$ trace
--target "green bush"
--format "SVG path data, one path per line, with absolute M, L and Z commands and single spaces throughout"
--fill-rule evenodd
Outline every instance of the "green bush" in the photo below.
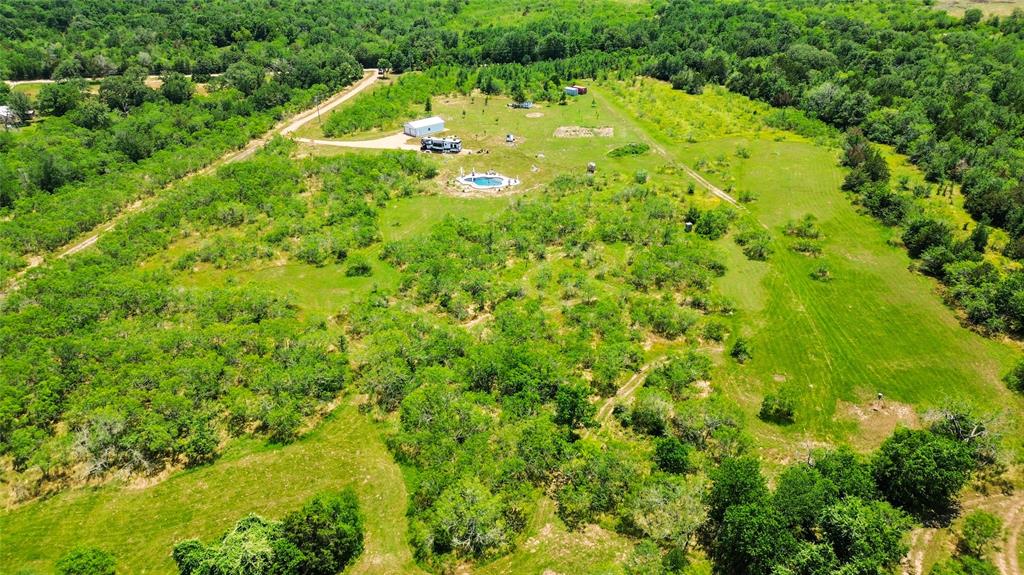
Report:
M 979 559 L 984 558 L 987 553 L 993 549 L 1001 537 L 1003 527 L 1001 519 L 994 514 L 981 510 L 975 510 L 968 514 L 964 519 L 958 531 L 957 547 L 963 553 Z
M 678 474 L 683 474 L 692 472 L 694 468 L 690 460 L 691 448 L 673 436 L 658 438 L 655 443 L 654 460 L 659 469 L 667 473 Z
M 362 552 L 364 535 L 361 517 L 355 493 L 350 488 L 340 492 L 319 494 L 306 503 L 302 509 L 287 514 L 282 521 L 271 521 L 255 515 L 250 515 L 238 521 L 234 527 L 213 544 L 205 545 L 194 539 L 176 544 L 172 554 L 181 575 L 234 574 L 331 575 L 339 573 Z
M 672 405 L 668 397 L 658 390 L 644 388 L 638 392 L 632 408 L 630 421 L 633 428 L 640 433 L 655 436 L 664 435 L 670 424 L 672 409 Z
M 735 340 L 729 351 L 729 355 L 740 364 L 743 364 L 753 358 L 746 339 L 740 337 Z
M 1010 389 L 1019 393 L 1024 394 L 1024 360 L 1020 360 L 1016 366 L 1004 377 L 1004 380 Z
M 794 422 L 794 405 L 792 400 L 787 395 L 781 394 L 769 394 L 764 397 L 759 410 L 758 417 L 764 421 L 779 424 L 790 424 Z
M 1000 571 L 993 565 L 987 561 L 968 556 L 961 556 L 948 559 L 935 564 L 929 572 L 929 575 L 1000 575 Z
M 373 274 L 372 267 L 368 259 L 361 255 L 357 255 L 349 258 L 345 271 L 345 275 L 349 277 L 367 277 Z
M 608 156 L 618 158 L 618 157 L 635 156 L 643 155 L 650 150 L 650 146 L 645 143 L 630 143 L 615 148 L 607 153 Z
M 56 570 L 59 575 L 114 575 L 116 571 L 115 567 L 116 563 L 114 557 L 108 552 L 95 548 L 79 547 L 63 555 L 56 563 Z
M 901 428 L 885 441 L 876 453 L 872 462 L 873 474 L 878 489 L 893 504 L 920 517 L 926 518 L 947 514 L 954 504 L 956 495 L 967 482 L 975 466 L 971 447 L 964 442 L 924 430 L 910 430 Z
M 295 572 L 310 575 L 332 575 L 342 572 L 364 549 L 363 522 L 355 492 L 350 487 L 342 491 L 317 495 L 299 510 L 286 515 L 281 522 L 282 536 L 299 551 L 296 561 L 299 565 Z

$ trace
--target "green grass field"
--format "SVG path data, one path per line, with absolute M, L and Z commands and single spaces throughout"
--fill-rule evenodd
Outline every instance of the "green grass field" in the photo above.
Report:
M 990 411 L 1021 404 L 999 379 L 1017 358 L 1014 349 L 961 328 L 954 313 L 942 304 L 935 281 L 908 271 L 909 258 L 899 249 L 886 245 L 892 232 L 857 212 L 838 189 L 842 177 L 834 153 L 805 143 L 749 141 L 750 159 L 735 162 L 736 186 L 754 191 L 758 197 L 749 210 L 777 236 L 776 252 L 765 265 L 734 259 L 732 270 L 721 281 L 721 289 L 741 301 L 741 323 L 747 326 L 755 347 L 755 360 L 746 367 L 734 370 L 731 395 L 745 396 L 754 411 L 762 393 L 783 385 L 795 391 L 800 400 L 798 423 L 785 431 L 790 441 L 807 432 L 848 440 L 880 441 L 900 419 L 869 410 L 868 401 L 878 393 L 920 409 L 937 406 L 951 400 L 971 401 Z M 816 215 L 824 236 L 822 258 L 810 258 L 789 250 L 781 230 L 787 221 L 807 213 Z M 827 283 L 811 279 L 811 272 L 823 262 L 831 268 L 835 279 Z M 762 277 L 757 286 L 750 287 L 750 276 Z M 857 425 L 861 412 L 866 413 L 861 430 Z
M 741 404 L 748 413 L 762 456 L 774 464 L 800 454 L 807 444 L 850 442 L 864 449 L 875 446 L 896 424 L 913 422 L 917 411 L 954 399 L 967 399 L 989 409 L 1024 407 L 998 379 L 1019 354 L 1011 346 L 982 337 L 960 326 L 954 312 L 943 305 L 935 282 L 907 270 L 909 261 L 902 249 L 886 244 L 893 233 L 857 211 L 838 189 L 843 177 L 835 149 L 763 125 L 766 107 L 717 89 L 697 98 L 669 90 L 664 83 L 606 84 L 564 106 L 546 106 L 531 110 L 509 110 L 505 98 L 463 97 L 435 98 L 434 109 L 470 149 L 490 153 L 438 158 L 442 167 L 437 194 L 400 199 L 381 210 L 380 223 L 385 241 L 420 234 L 449 213 L 483 219 L 502 210 L 513 198 L 460 196 L 448 183 L 461 170 L 495 170 L 524 180 L 523 190 L 531 190 L 561 173 L 582 172 L 588 160 L 597 162 L 599 172 L 622 182 L 638 169 L 650 170 L 654 186 L 683 190 L 689 180 L 666 167 L 678 161 L 697 166 L 717 185 L 755 194 L 747 215 L 768 228 L 774 237 L 775 254 L 765 263 L 747 261 L 729 237 L 720 242 L 730 268 L 717 287 L 737 303 L 732 329 L 751 339 L 754 359 L 743 367 L 720 359 L 713 385 Z M 406 493 L 400 471 L 380 439 L 387 426 L 373 423 L 346 403 L 312 433 L 293 445 L 274 449 L 254 440 L 235 441 L 225 456 L 210 466 L 177 474 L 148 488 L 109 486 L 74 490 L 6 512 L 0 519 L 0 572 L 49 572 L 55 559 L 74 544 L 94 544 L 116 553 L 125 572 L 173 573 L 169 552 L 175 541 L 194 536 L 211 539 L 250 511 L 277 518 L 319 490 L 354 484 L 367 515 L 367 550 L 352 573 L 416 573 L 406 536 Z M 521 544 L 513 553 L 476 570 L 481 573 L 615 573 L 630 544 L 627 538 L 596 528 L 569 534 L 554 515 L 552 502 L 542 499 Z M 398 272 L 375 260 L 372 278 L 347 278 L 341 265 L 263 264 L 232 270 L 205 269 L 180 275 L 184 285 L 253 282 L 294 295 L 305 319 L 324 319 L 373 286 L 395 286 Z M 823 233 L 823 257 L 814 259 L 791 252 L 781 226 L 808 213 L 816 215 Z M 764 394 L 785 387 L 798 395 L 797 423 L 783 428 L 760 423 L 753 417 Z M 554 138 L 555 129 L 566 126 L 613 127 L 611 137 Z M 649 143 L 653 151 L 638 157 L 611 159 L 606 152 L 629 142 Z M 809 273 L 823 261 L 831 267 L 835 280 L 825 283 L 812 280 Z M 177 252 L 173 249 L 146 265 L 173 263 Z M 870 402 L 878 391 L 886 394 L 887 404 L 874 411 Z M 506 132 L 521 138 L 514 147 L 503 143 Z M 538 269 L 508 269 L 524 278 Z M 323 153 L 352 153 L 335 148 Z M 365 253 L 373 258 L 379 244 Z
M 899 423 L 911 423 L 917 411 L 955 400 L 968 401 L 989 410 L 1024 407 L 999 379 L 1019 356 L 1014 347 L 985 338 L 960 326 L 955 313 L 942 303 L 937 282 L 908 270 L 910 260 L 902 249 L 886 244 L 894 232 L 857 211 L 839 189 L 844 174 L 838 166 L 838 150 L 763 126 L 766 106 L 716 89 L 706 96 L 696 97 L 666 90 L 665 85 L 647 81 L 643 92 L 614 89 L 616 103 L 634 113 L 669 156 L 693 166 L 705 165 L 704 173 L 722 188 L 751 192 L 757 199 L 743 208 L 775 236 L 775 253 L 766 263 L 748 261 L 728 237 L 721 244 L 730 256 L 730 269 L 718 287 L 739 304 L 735 326 L 754 343 L 754 360 L 741 368 L 728 363 L 715 383 L 755 415 L 764 394 L 784 387 L 794 391 L 799 401 L 797 423 L 785 428 L 756 424 L 759 432 L 780 450 L 798 448 L 799 440 L 850 441 L 864 448 L 874 447 Z M 817 217 L 823 233 L 823 257 L 811 258 L 790 251 L 782 229 L 787 222 L 809 213 Z M 875 411 L 869 403 L 878 391 L 890 399 L 913 406 L 911 410 L 892 404 Z M 824 261 L 836 277 L 831 283 L 811 280 L 810 273 Z M 904 159 L 893 158 L 897 174 L 913 172 Z M 717 101 L 713 115 L 705 112 L 709 101 Z
M 325 422 L 299 442 L 285 447 L 267 447 L 261 440 L 236 441 L 215 464 L 177 474 L 150 487 L 138 488 L 115 485 L 77 489 L 6 512 L 0 518 L 0 533 L 4 533 L 0 553 L 0 573 L 50 573 L 57 558 L 76 545 L 93 545 L 110 551 L 119 559 L 119 573 L 174 573 L 175 569 L 169 553 L 177 541 L 194 537 L 209 540 L 220 535 L 246 513 L 254 513 L 277 518 L 298 507 L 316 492 L 352 485 L 356 489 L 366 516 L 366 550 L 350 573 L 417 573 L 406 542 L 406 494 L 401 474 L 381 440 L 380 428 L 346 402 Z

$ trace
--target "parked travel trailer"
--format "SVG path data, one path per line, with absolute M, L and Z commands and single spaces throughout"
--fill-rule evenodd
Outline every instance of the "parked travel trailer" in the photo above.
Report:
M 459 153 L 462 149 L 462 144 L 461 139 L 454 137 L 434 137 L 428 136 L 421 139 L 421 150 L 424 151 L 439 153 Z

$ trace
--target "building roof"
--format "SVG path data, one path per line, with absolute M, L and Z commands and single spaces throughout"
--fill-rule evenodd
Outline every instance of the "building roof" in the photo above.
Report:
M 406 126 L 413 129 L 431 126 L 435 125 L 439 123 L 443 124 L 444 120 L 437 116 L 411 121 L 405 124 Z

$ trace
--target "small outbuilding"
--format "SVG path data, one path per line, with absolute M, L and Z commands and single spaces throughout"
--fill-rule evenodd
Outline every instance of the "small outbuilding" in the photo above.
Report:
M 404 133 L 409 136 L 414 137 L 422 137 L 426 135 L 443 131 L 446 127 L 443 119 L 437 116 L 427 118 L 411 121 L 404 124 Z
M 564 91 L 566 95 L 571 96 L 578 96 L 579 94 L 578 88 L 574 86 L 567 86 L 569 87 L 565 87 Z
M 574 85 L 570 87 L 577 89 L 576 90 L 578 95 L 583 95 L 587 94 L 588 89 L 584 86 L 580 85 Z

